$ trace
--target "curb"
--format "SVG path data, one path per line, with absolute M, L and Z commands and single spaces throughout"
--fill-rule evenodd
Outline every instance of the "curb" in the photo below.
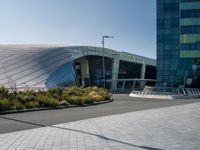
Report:
M 76 105 L 61 106 L 53 107 L 44 107 L 31 109 L 15 110 L 6 111 L 0 112 L 0 115 L 4 115 L 8 114 L 19 113 L 29 112 L 40 111 L 48 110 L 63 109 L 67 108 L 82 107 L 86 107 L 93 106 L 101 104 L 105 104 L 113 101 L 115 99 L 111 98 L 110 100 L 101 101 L 99 102 L 95 102 L 90 104 Z

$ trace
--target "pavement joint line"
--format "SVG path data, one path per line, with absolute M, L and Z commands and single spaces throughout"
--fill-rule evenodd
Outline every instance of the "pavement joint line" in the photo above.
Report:
M 155 109 L 132 112 L 89 119 L 61 124 L 54 125 L 51 127 L 56 127 L 51 130 L 52 145 L 51 143 L 48 147 L 44 145 L 40 147 L 40 145 L 33 147 L 30 146 L 29 149 L 46 148 L 58 148 L 58 149 L 62 147 L 61 142 L 62 138 L 60 139 L 61 134 L 66 135 L 69 142 L 69 148 L 73 149 L 77 149 L 82 146 L 80 146 L 77 141 L 78 139 L 78 135 L 83 136 L 86 143 L 82 148 L 85 149 L 101 149 L 101 146 L 98 145 L 103 143 L 99 142 L 103 140 L 106 144 L 103 146 L 108 149 L 132 149 L 155 150 L 174 149 L 178 150 L 191 149 L 197 149 L 200 145 L 198 140 L 194 141 L 193 138 L 200 138 L 196 132 L 188 130 L 186 133 L 182 131 L 185 128 L 198 129 L 199 124 L 193 124 L 197 126 L 190 126 L 190 124 L 184 124 L 192 121 L 191 119 L 195 119 L 194 121 L 200 121 L 198 120 L 200 112 L 198 110 L 200 103 L 196 104 L 191 104 Z M 2 136 L 12 138 L 12 135 L 15 135 L 27 133 L 36 133 L 40 131 L 41 134 L 34 138 L 41 138 L 49 127 L 44 127 L 46 128 L 33 129 L 26 131 L 20 131 L 12 133 L 7 133 Z M 37 139 L 32 141 L 32 144 L 37 143 Z M 184 134 L 187 134 L 187 137 L 180 136 Z M 120 133 L 116 132 L 116 131 L 120 130 Z M 123 136 L 120 135 L 125 135 L 125 139 Z M 175 116 L 174 113 L 178 113 Z M 173 118 L 169 118 L 170 115 Z M 87 146 L 87 141 L 89 143 Z M 117 138 L 122 137 L 124 138 Z
M 74 123 L 82 121 L 87 121 L 99 118 L 109 117 L 120 116 L 131 114 L 133 113 L 136 114 L 149 111 L 154 110 L 161 110 L 171 108 L 181 108 L 183 106 L 188 106 L 192 105 L 191 106 L 195 104 L 193 103 L 188 103 L 190 104 L 185 104 L 173 106 L 163 107 L 157 108 L 153 108 L 145 110 L 140 110 L 132 112 L 119 113 L 119 114 L 108 115 L 97 117 L 85 119 L 80 120 L 76 121 L 66 122 L 69 123 Z M 26 124 L 26 123 L 31 124 L 38 126 L 40 126 L 39 128 L 29 129 L 22 130 L 20 131 L 16 131 L 8 133 L 2 133 L 5 134 L 19 133 L 24 131 L 35 130 L 47 127 L 53 128 L 57 128 L 62 129 L 62 128 L 58 126 L 62 125 L 66 123 L 57 124 L 53 125 L 42 125 L 34 123 L 26 122 L 27 121 L 21 121 L 21 119 L 20 122 L 24 123 L 23 122 Z M 2 115 L 0 115 L 0 118 L 10 119 L 14 121 L 17 120 L 15 121 L 19 121 L 19 120 L 18 120 L 11 118 L 2 117 Z M 199 103 L 200 103 L 200 102 L 196 102 Z M 75 129 L 74 131 L 76 131 Z
M 39 126 L 32 125 L 27 123 L 35 123 L 43 126 L 42 127 L 46 127 L 49 125 L 58 125 L 64 123 L 72 123 L 77 121 L 81 121 L 82 126 L 83 126 L 81 130 L 87 131 L 86 128 L 91 128 L 83 121 L 88 119 L 97 118 L 101 116 L 109 116 L 115 114 L 121 114 L 129 112 L 138 112 L 149 109 L 148 110 L 160 108 L 165 108 L 163 107 L 169 108 L 175 106 L 181 106 L 185 104 L 191 103 L 195 103 L 198 105 L 199 100 L 195 100 L 193 99 L 189 101 L 187 100 L 166 101 L 160 100 L 153 100 L 139 99 L 131 98 L 126 95 L 118 94 L 120 95 L 113 95 L 115 100 L 111 103 L 106 104 L 102 105 L 98 105 L 93 107 L 77 108 L 65 109 L 53 110 L 43 111 L 39 111 L 24 113 L 15 114 L 3 115 L 2 116 L 15 119 L 19 121 L 28 121 L 26 123 L 22 123 L 10 120 L 0 118 L 0 133 L 7 133 L 19 130 L 25 130 L 34 128 L 38 128 Z M 111 135 L 116 134 L 115 138 L 118 138 L 119 132 L 114 133 L 109 131 L 107 132 Z M 124 131 L 122 127 L 118 127 L 121 134 L 122 135 Z M 116 125 L 112 120 L 112 126 Z M 111 131 L 110 126 L 105 126 L 105 128 L 110 128 Z M 50 140 L 48 138 L 47 145 Z M 101 134 L 101 131 L 96 133 Z M 172 115 L 167 118 L 173 117 Z M 75 127 L 77 128 L 77 122 Z M 107 136 L 107 133 L 103 134 Z M 3 139 L 0 135 L 0 139 Z M 124 122 L 122 125 L 125 126 Z M 96 141 L 95 138 L 92 140 Z M 93 132 L 95 130 L 90 130 Z M 49 129 L 52 127 L 48 127 Z M 66 131 L 63 133 L 67 133 Z M 1 143 L 4 141 L 0 142 Z

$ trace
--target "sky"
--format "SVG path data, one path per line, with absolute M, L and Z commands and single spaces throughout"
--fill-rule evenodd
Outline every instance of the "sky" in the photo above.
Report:
M 113 36 L 116 38 L 110 39 L 105 39 L 105 47 L 119 51 L 123 51 L 152 58 L 156 58 L 156 0 L 0 0 L 0 44 L 59 44 L 73 46 L 81 45 L 86 46 L 95 46 L 102 47 L 102 36 L 105 35 Z

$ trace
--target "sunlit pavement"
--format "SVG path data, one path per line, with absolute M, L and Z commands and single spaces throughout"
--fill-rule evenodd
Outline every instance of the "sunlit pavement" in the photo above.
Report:
M 132 112 L 150 109 L 165 107 L 173 106 L 178 105 L 182 105 L 190 103 L 196 103 L 200 102 L 200 99 L 182 99 L 170 100 L 156 99 L 152 99 L 136 98 L 130 97 L 126 94 L 114 94 L 113 96 L 114 100 L 113 102 L 97 105 L 95 105 L 87 107 L 80 107 L 61 109 L 57 109 L 41 111 L 18 113 L 4 115 L 0 115 L 0 134 L 30 129 L 41 127 L 43 127 L 60 124 L 70 122 L 93 118 L 105 116 L 118 114 L 123 113 Z
M 33 129 L 9 133 L 4 134 L 0 134 L 0 150 L 9 149 L 26 149 L 24 150 L 33 149 L 60 149 L 67 150 L 65 149 L 76 150 L 82 149 L 93 150 L 109 150 L 142 149 L 149 150 L 166 149 L 195 150 L 200 148 L 200 102 L 191 104 L 162 108 L 140 111 L 121 114 L 102 117 L 83 120 L 79 121 L 56 125 Z

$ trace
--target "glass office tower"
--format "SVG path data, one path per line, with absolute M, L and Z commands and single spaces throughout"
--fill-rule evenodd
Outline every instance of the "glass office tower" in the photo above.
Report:
M 200 0 L 157 0 L 157 86 L 166 87 L 200 87 Z

